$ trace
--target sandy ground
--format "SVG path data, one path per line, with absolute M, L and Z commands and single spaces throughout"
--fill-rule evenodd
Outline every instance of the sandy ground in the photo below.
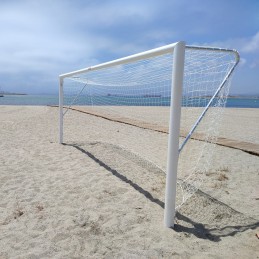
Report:
M 64 138 L 66 145 L 58 145 L 58 109 L 48 107 L 0 106 L 0 258 L 180 258 L 259 258 L 259 240 L 255 235 L 259 230 L 259 157 L 237 150 L 219 146 L 215 146 L 215 153 L 209 167 L 204 170 L 202 178 L 203 183 L 200 188 L 187 202 L 182 205 L 177 213 L 175 229 L 168 229 L 163 226 L 163 216 L 167 134 L 156 132 L 114 122 L 72 111 L 66 115 Z M 258 143 L 258 111 L 251 109 L 228 109 L 223 120 L 225 124 L 221 132 L 224 136 Z M 192 167 L 195 161 L 195 156 L 186 159 L 181 155 L 179 168 Z M 198 149 L 203 144 L 199 141 L 192 141 L 191 145 Z

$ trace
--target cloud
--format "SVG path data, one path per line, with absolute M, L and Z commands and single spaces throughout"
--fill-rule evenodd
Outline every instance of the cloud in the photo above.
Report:
M 40 63 L 45 68 L 47 63 L 52 66 L 56 63 L 65 64 L 70 62 L 73 64 L 84 57 L 91 60 L 97 53 L 104 49 L 110 49 L 119 53 L 134 50 L 136 44 L 129 43 L 119 46 L 121 42 L 120 37 L 116 36 L 124 23 L 138 21 L 144 22 L 150 20 L 152 16 L 152 8 L 145 8 L 139 4 L 135 6 L 135 1 L 124 3 L 120 1 L 103 1 L 103 5 L 90 4 L 81 6 L 76 6 L 70 1 L 28 1 L 20 2 L 5 3 L 2 7 L 0 13 L 0 29 L 2 36 L 0 43 L 0 52 L 2 59 L 1 63 L 5 63 L 5 71 L 10 70 L 17 70 L 18 67 L 23 70 L 30 69 L 34 70 L 40 68 Z
M 256 53 L 258 52 L 259 54 L 259 32 L 257 32 L 254 36 L 249 39 L 245 41 L 244 42 L 242 49 L 243 52 L 248 53 Z
M 124 2 L 118 0 L 97 2 L 98 1 L 79 1 L 75 2 L 66 0 L 62 1 L 54 1 L 48 0 L 40 1 L 32 1 L 6 1 L 0 2 L 0 30 L 1 34 L 0 49 L 0 64 L 1 68 L 0 75 L 0 79 L 6 87 L 18 87 L 28 89 L 27 85 L 33 85 L 32 92 L 46 87 L 50 89 L 54 87 L 59 74 L 93 65 L 100 62 L 145 50 L 148 45 L 141 42 L 137 28 L 142 25 L 152 22 L 153 16 L 156 11 L 155 5 L 152 0 L 148 6 L 146 1 L 140 3 L 136 0 Z M 133 29 L 136 28 L 135 34 L 131 34 Z M 132 40 L 132 35 L 138 40 Z M 49 86 L 46 86 L 48 81 Z
M 255 34 L 249 37 L 245 37 L 231 38 L 221 41 L 209 42 L 201 44 L 201 45 L 212 46 L 220 47 L 224 48 L 235 49 L 239 51 L 241 57 L 239 66 L 251 68 L 255 68 L 255 67 L 259 66 L 259 32 L 256 32 Z M 200 43 L 196 43 L 196 45 L 200 45 Z
M 59 74 L 82 68 L 143 51 L 180 40 L 185 40 L 189 43 L 196 42 L 200 43 L 205 42 L 212 45 L 235 48 L 241 51 L 241 57 L 247 62 L 243 62 L 243 67 L 256 66 L 255 58 L 257 58 L 259 32 L 251 37 L 233 36 L 230 30 L 224 30 L 225 22 L 217 22 L 223 17 L 222 10 L 226 10 L 224 14 L 230 12 L 223 5 L 226 1 L 220 0 L 211 7 L 211 3 L 199 4 L 199 0 L 189 1 L 167 0 L 163 1 L 149 0 L 138 1 L 104 0 L 100 1 L 88 0 L 79 0 L 75 1 L 67 0 L 26 0 L 20 1 L 14 0 L 12 1 L 0 1 L 0 31 L 1 35 L 0 48 L 0 83 L 4 82 L 7 87 L 20 87 L 30 91 L 30 86 L 34 86 L 31 91 L 39 91 L 43 88 L 54 89 Z M 238 14 L 230 16 L 233 21 Z M 227 38 L 225 34 L 230 34 Z
M 246 63 L 247 62 L 246 59 L 241 57 L 240 60 L 239 64 L 240 66 L 244 66 Z
M 250 68 L 253 69 L 259 67 L 259 61 L 257 60 L 253 61 L 250 65 Z

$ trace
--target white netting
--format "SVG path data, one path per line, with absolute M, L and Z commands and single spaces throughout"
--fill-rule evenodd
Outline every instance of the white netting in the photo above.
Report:
M 166 159 L 161 159 L 162 155 L 167 156 L 167 144 L 166 137 L 168 132 L 169 114 L 172 74 L 173 54 L 169 53 L 131 63 L 88 72 L 64 79 L 64 113 L 67 107 L 80 110 L 109 120 L 139 127 L 142 132 L 146 129 L 155 131 L 154 138 L 147 140 L 141 132 L 133 134 L 129 128 L 128 138 L 130 143 L 128 147 L 134 154 L 138 154 L 165 171 L 166 167 Z M 230 51 L 217 51 L 205 49 L 187 49 L 185 55 L 184 83 L 182 99 L 181 132 L 180 145 L 181 149 L 179 163 L 177 193 L 177 207 L 184 203 L 199 187 L 203 181 L 204 175 L 209 169 L 213 152 L 213 144 L 218 135 L 220 120 L 230 84 L 229 78 L 221 90 L 217 92 L 236 62 L 235 53 Z M 186 137 L 196 123 L 210 101 L 210 107 L 206 112 L 190 138 L 183 147 L 181 147 Z M 121 143 L 120 138 L 112 135 L 104 142 L 109 142 L 113 145 L 123 146 L 127 148 L 125 142 Z M 103 141 L 101 135 L 102 125 L 99 133 L 95 135 L 95 141 Z M 211 99 L 216 92 L 216 98 Z M 161 138 L 161 142 L 158 138 L 157 133 Z M 148 152 L 147 149 L 154 150 Z M 77 140 L 81 142 L 82 138 Z

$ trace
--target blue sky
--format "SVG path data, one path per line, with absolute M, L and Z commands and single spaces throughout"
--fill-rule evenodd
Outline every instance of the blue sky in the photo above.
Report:
M 58 75 L 64 73 L 100 63 L 182 40 L 189 44 L 214 46 L 237 49 L 241 56 L 241 61 L 234 77 L 231 92 L 233 94 L 259 94 L 259 0 L 141 0 L 131 0 L 126 1 L 118 0 L 23 0 L 0 0 L 0 86 L 6 91 L 33 93 L 58 93 Z

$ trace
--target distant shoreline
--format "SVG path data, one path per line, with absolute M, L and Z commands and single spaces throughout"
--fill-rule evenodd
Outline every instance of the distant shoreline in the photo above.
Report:
M 259 100 L 259 96 L 233 96 L 229 95 L 231 96 L 227 96 L 227 99 L 248 99 L 255 100 Z M 202 96 L 198 97 L 190 97 L 193 99 L 197 99 L 202 98 L 209 99 L 213 97 L 211 96 Z
M 28 95 L 25 93 L 12 93 L 2 92 L 1 94 L 5 96 L 6 95 Z
M 231 96 L 231 95 L 226 98 L 230 99 L 259 99 L 259 96 Z

